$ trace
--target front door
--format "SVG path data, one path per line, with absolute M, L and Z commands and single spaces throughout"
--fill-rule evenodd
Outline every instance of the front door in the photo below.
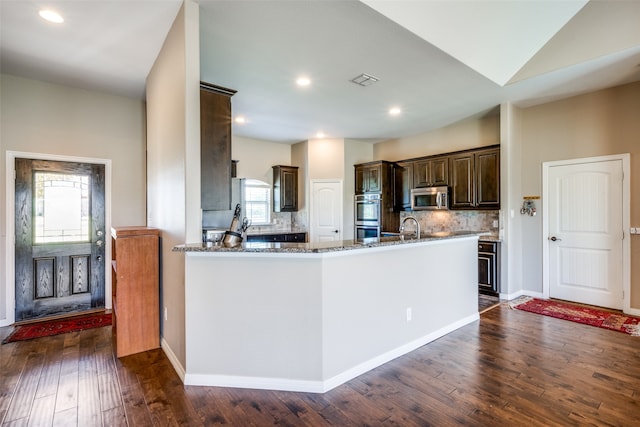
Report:
M 311 196 L 310 205 L 311 212 L 310 217 L 311 228 L 310 231 L 310 242 L 320 242 L 337 241 L 342 239 L 342 183 L 339 181 L 312 181 L 310 185 Z
M 623 304 L 623 168 L 621 160 L 599 161 L 551 166 L 548 173 L 549 233 L 549 297 L 611 308 L 621 309 Z
M 15 164 L 16 169 L 15 196 L 15 318 L 16 322 L 105 307 L 105 204 L 104 165 L 16 158 Z

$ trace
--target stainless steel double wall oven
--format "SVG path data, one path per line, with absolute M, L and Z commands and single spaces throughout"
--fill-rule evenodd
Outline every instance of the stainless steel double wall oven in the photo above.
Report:
M 382 211 L 382 199 L 380 194 L 371 193 L 355 195 L 354 217 L 355 227 L 355 239 L 375 238 L 380 236 Z

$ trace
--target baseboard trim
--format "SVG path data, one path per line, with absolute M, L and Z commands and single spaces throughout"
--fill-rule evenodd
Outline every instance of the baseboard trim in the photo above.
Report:
M 166 340 L 161 336 L 161 347 L 171 364 L 183 383 L 186 384 L 185 380 L 186 372 L 184 368 L 175 354 Z
M 243 377 L 186 373 L 183 380 L 184 385 L 228 387 L 286 391 L 318 393 L 324 393 L 349 381 L 354 378 L 427 344 L 451 332 L 475 321 L 479 320 L 479 314 L 475 313 L 408 343 L 370 359 L 324 381 L 296 380 L 279 378 Z

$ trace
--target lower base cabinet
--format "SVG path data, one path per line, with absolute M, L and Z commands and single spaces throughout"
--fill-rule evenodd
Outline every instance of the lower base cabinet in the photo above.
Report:
M 500 243 L 493 241 L 484 241 L 480 240 L 478 243 L 478 273 L 479 293 L 495 296 L 498 296 L 500 291 L 499 276 L 500 269 L 499 260 Z
M 302 243 L 306 242 L 306 233 L 277 233 L 273 234 L 248 235 L 246 239 L 247 242 L 281 242 Z

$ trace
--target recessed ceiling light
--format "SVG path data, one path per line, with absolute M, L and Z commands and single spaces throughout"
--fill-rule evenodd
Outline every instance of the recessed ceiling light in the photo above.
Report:
M 389 110 L 389 114 L 392 115 L 399 115 L 401 113 L 401 109 L 398 107 L 393 107 Z
M 316 133 L 316 137 L 320 139 L 325 138 L 326 135 L 321 131 L 320 131 Z
M 54 11 L 50 10 L 40 10 L 39 13 L 40 17 L 41 17 L 46 20 L 53 23 L 62 23 L 65 21 L 64 20 L 61 15 Z
M 306 86 L 310 85 L 311 81 L 309 78 L 305 77 L 301 77 L 297 79 L 296 82 L 299 86 Z
M 243 116 L 236 116 L 235 121 L 237 123 L 242 124 L 246 123 L 246 118 Z

